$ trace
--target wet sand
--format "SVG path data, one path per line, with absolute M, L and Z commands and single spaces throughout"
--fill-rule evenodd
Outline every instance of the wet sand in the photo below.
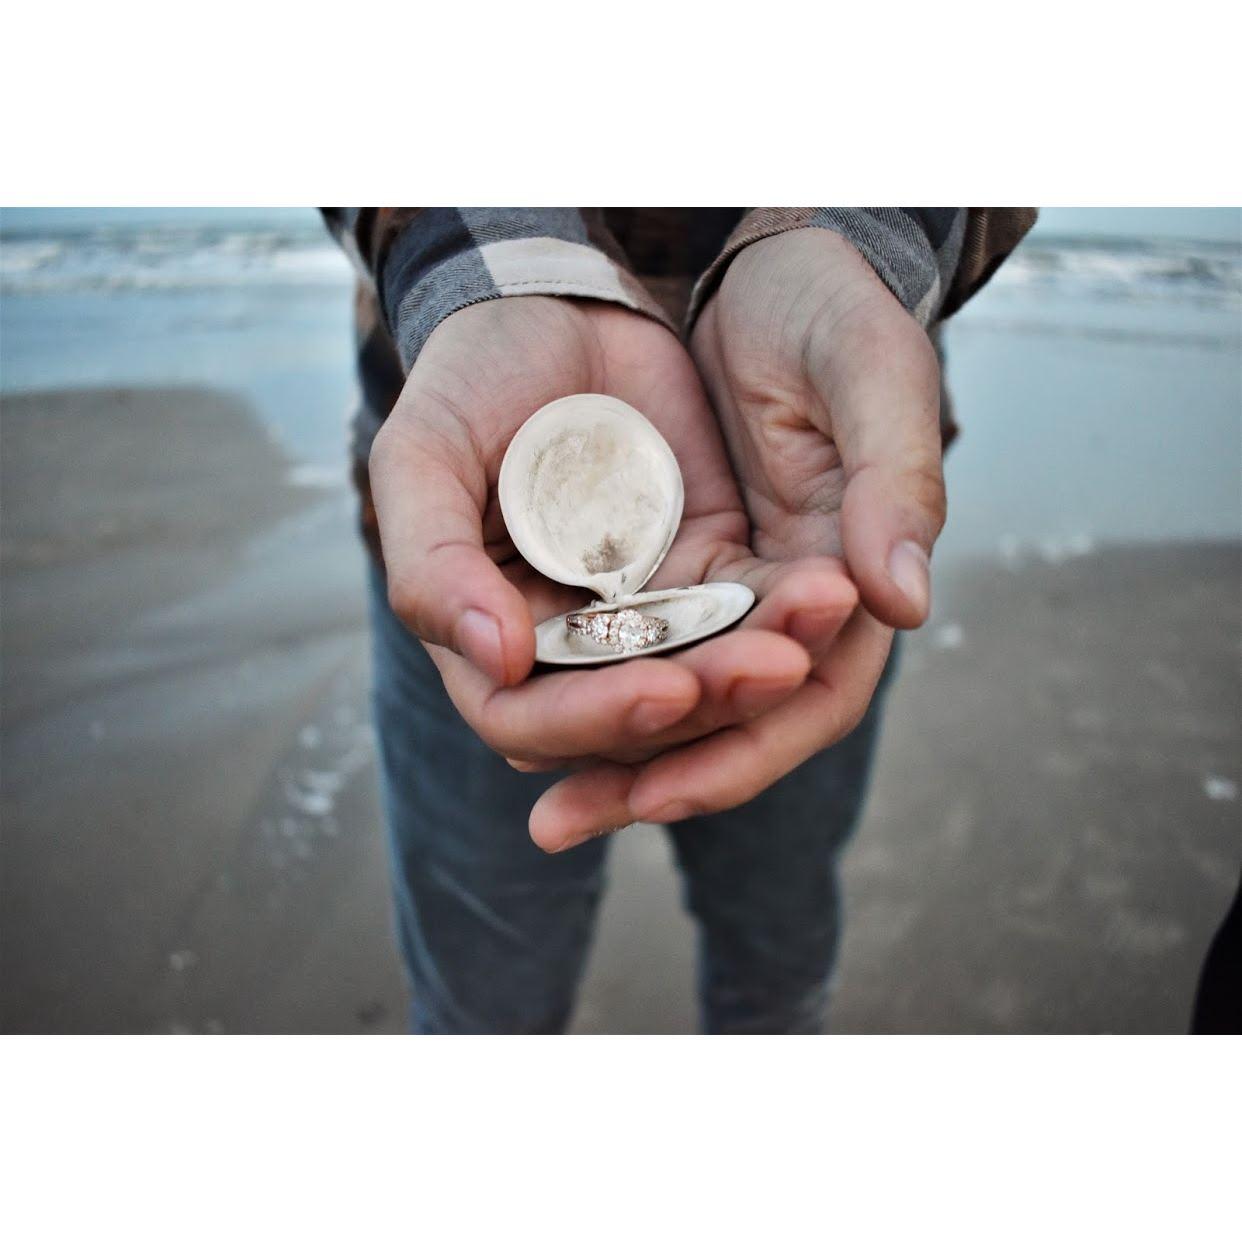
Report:
M 204 390 L 98 390 L 5 397 L 0 415 L 0 639 L 3 661 L 0 774 L 0 1024 L 5 1031 L 401 1031 L 405 991 L 392 942 L 368 711 L 363 566 L 346 489 L 293 487 L 285 460 L 240 399 Z M 1072 542 L 951 559 L 938 573 L 934 623 L 910 641 L 893 695 L 872 800 L 845 869 L 848 914 L 833 1024 L 837 1031 L 1183 1031 L 1200 960 L 1231 895 L 1242 856 L 1242 693 L 1238 669 L 1242 550 L 1236 542 L 1097 547 Z M 640 826 L 616 838 L 611 885 L 574 1028 L 585 1033 L 694 1030 L 693 939 L 659 830 Z

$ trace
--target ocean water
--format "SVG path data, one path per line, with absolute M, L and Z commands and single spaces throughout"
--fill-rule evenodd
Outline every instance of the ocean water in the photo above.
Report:
M 1078 555 L 1102 543 L 1242 537 L 1242 213 L 1212 213 L 1212 227 L 1197 237 L 1193 213 L 1164 212 L 1148 237 L 1141 212 L 1053 213 L 946 330 L 948 375 L 963 433 L 948 462 L 951 519 L 941 546 L 942 556 L 995 556 L 1004 562 Z M 350 323 L 351 269 L 311 211 L 6 211 L 0 214 L 0 392 L 106 385 L 207 384 L 247 396 L 303 479 L 344 478 L 349 413 L 354 399 Z
M 1011 562 L 1020 549 L 1052 559 L 1103 543 L 1242 537 L 1242 244 L 1192 240 L 1042 236 L 1035 234 L 946 328 L 947 371 L 963 434 L 946 462 L 951 514 L 941 551 L 977 553 L 992 549 Z
M 117 385 L 208 385 L 246 396 L 304 477 L 345 479 L 348 423 L 355 396 L 351 326 L 352 269 L 313 212 L 5 212 L 0 214 L 0 393 L 54 388 Z

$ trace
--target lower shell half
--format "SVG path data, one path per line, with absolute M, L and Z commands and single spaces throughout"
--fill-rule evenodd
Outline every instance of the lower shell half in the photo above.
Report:
M 636 651 L 619 650 L 568 628 L 565 613 L 549 619 L 536 626 L 536 657 L 539 662 L 554 665 L 599 665 L 641 656 L 661 654 L 695 643 L 722 631 L 738 622 L 754 604 L 755 594 L 743 584 L 721 582 L 638 594 L 613 604 L 586 605 L 586 611 L 608 613 L 632 608 L 643 616 L 666 621 L 669 630 L 662 640 Z

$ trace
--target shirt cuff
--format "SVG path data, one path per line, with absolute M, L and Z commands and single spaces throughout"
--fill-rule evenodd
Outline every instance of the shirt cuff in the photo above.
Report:
M 407 373 L 433 330 L 451 314 L 470 305 L 508 296 L 543 295 L 591 298 L 621 305 L 673 327 L 660 307 L 629 268 L 596 210 L 572 208 L 425 208 L 410 216 L 386 248 L 376 281 L 381 307 Z
M 925 328 L 938 319 L 961 255 L 968 213 L 967 208 L 756 208 L 749 211 L 730 236 L 720 254 L 699 280 L 693 293 L 687 319 L 688 333 L 705 303 L 718 286 L 733 256 L 755 241 L 795 229 L 824 228 L 841 235 L 855 247 L 897 299 Z

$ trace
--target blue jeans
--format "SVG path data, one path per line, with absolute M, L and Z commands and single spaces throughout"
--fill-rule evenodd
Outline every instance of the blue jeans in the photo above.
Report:
M 597 839 L 560 855 L 544 855 L 528 837 L 527 820 L 534 801 L 558 777 L 518 773 L 474 735 L 454 709 L 427 654 L 388 608 L 382 576 L 372 571 L 371 611 L 374 646 L 374 697 L 400 945 L 412 987 L 412 1028 L 419 1033 L 557 1033 L 569 1020 L 601 895 L 608 838 Z M 839 933 L 838 856 L 859 817 L 878 730 L 881 692 L 860 725 L 843 743 L 821 753 L 741 808 L 670 826 L 686 902 L 700 929 L 699 987 L 704 1030 L 713 1033 L 815 1033 L 822 1032 Z

